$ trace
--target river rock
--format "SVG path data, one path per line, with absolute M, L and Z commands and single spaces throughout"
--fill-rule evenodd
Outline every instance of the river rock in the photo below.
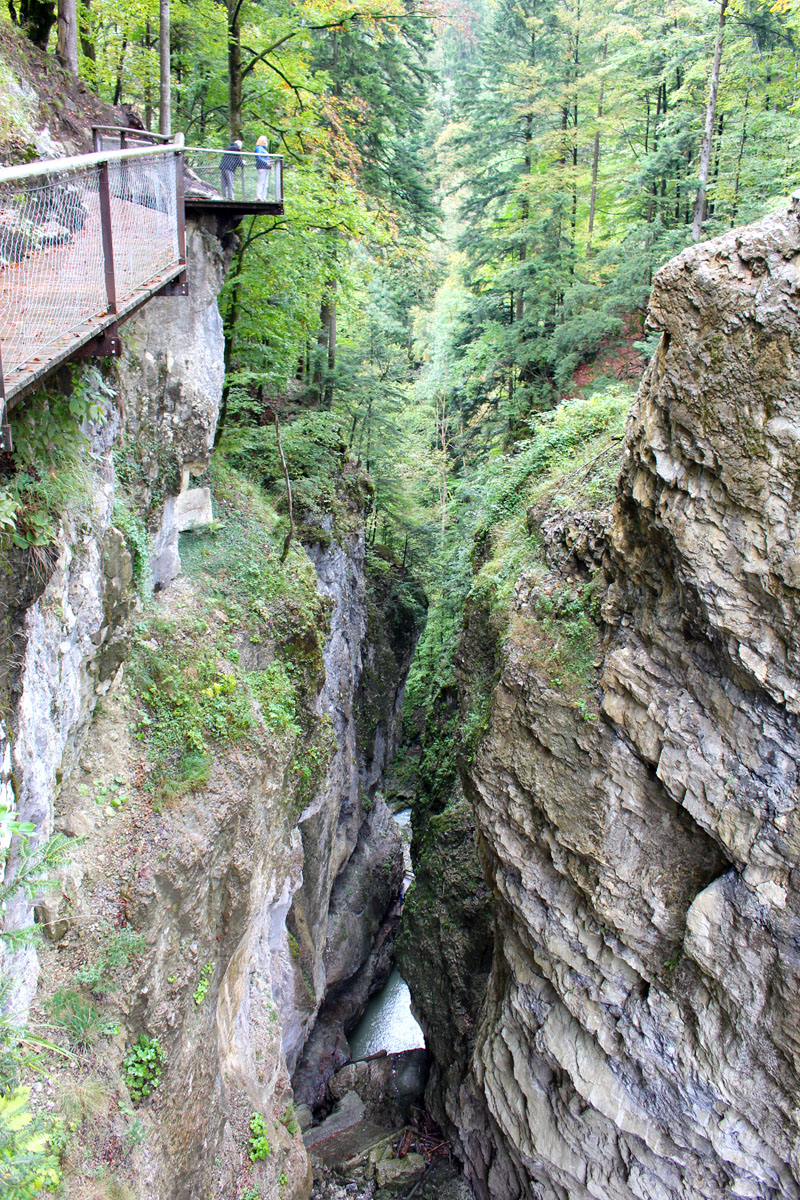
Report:
M 421 1155 L 412 1152 L 402 1158 L 390 1158 L 381 1160 L 375 1163 L 374 1170 L 377 1187 L 397 1190 L 409 1187 L 420 1178 L 425 1168 L 425 1160 Z
M 327 1089 L 330 1099 L 336 1101 L 352 1089 L 360 1096 L 370 1117 L 377 1122 L 399 1127 L 405 1124 L 412 1107 L 420 1104 L 423 1098 L 428 1076 L 428 1055 L 424 1048 L 371 1058 L 367 1060 L 348 1064 L 329 1079 Z

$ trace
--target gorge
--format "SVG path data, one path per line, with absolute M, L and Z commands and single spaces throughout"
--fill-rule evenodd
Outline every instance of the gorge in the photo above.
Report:
M 513 336 L 529 346 L 545 323 L 520 272 L 546 270 L 513 243 L 513 279 L 502 322 L 467 338 L 464 228 L 442 234 L 436 283 L 393 293 L 376 255 L 364 269 L 374 308 L 356 310 L 357 271 L 335 282 L 330 263 L 348 255 L 340 230 L 317 256 L 320 333 L 300 298 L 301 237 L 259 214 L 187 217 L 188 295 L 152 297 L 121 326 L 122 356 L 62 366 L 8 410 L 14 449 L 0 455 L 0 836 L 4 862 L 0 956 L 0 1181 L 12 1200 L 48 1193 L 83 1200 L 382 1200 L 402 1196 L 448 1200 L 789 1200 L 800 1196 L 798 1026 L 798 815 L 800 388 L 800 192 L 765 216 L 660 258 L 647 287 L 646 329 L 632 306 L 573 360 L 558 334 L 577 318 L 567 304 L 548 332 L 558 365 L 521 358 L 497 382 Z M 53 65 L 15 34 L 1 46 L 28 115 L 4 141 L 43 155 L 85 150 L 91 121 L 124 119 L 73 81 L 66 113 L 52 102 Z M 405 996 L 402 1043 L 354 1032 L 381 988 Z M 411 814 L 413 877 L 410 887 L 399 824 Z M 330 218 L 316 181 L 309 229 Z M 371 241 L 363 228 L 349 252 L 362 268 Z M 446 128 L 436 150 L 446 160 L 458 130 Z M 591 223 L 582 270 L 593 271 Z M 606 259 L 594 287 L 611 286 Z M 587 292 L 583 317 L 601 310 Z M 285 224 L 308 218 L 300 202 Z

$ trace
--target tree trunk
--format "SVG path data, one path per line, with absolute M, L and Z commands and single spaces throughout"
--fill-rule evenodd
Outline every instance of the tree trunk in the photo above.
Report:
M 230 391 L 229 375 L 232 365 L 232 356 L 235 334 L 235 329 L 241 309 L 241 283 L 240 278 L 244 253 L 248 242 L 246 238 L 241 238 L 232 260 L 229 277 L 233 280 L 231 292 L 231 304 L 224 325 L 224 343 L 223 350 L 224 382 L 214 440 L 214 448 L 216 448 L 222 436 L 226 424 Z M 252 232 L 252 220 L 249 231 Z
M 521 202 L 521 218 L 523 226 L 523 236 L 518 253 L 518 259 L 521 264 L 525 262 L 527 257 L 527 224 L 530 213 L 530 203 L 527 195 L 522 195 Z M 532 113 L 527 113 L 525 119 L 525 145 L 524 172 L 525 176 L 530 176 L 532 161 L 531 147 L 533 118 Z M 524 289 L 521 276 L 516 291 L 515 303 L 512 313 L 512 321 L 521 321 L 524 314 Z
M 170 0 L 160 0 L 159 50 L 160 70 L 159 115 L 159 132 L 163 135 L 171 135 L 170 57 Z
M 91 0 L 81 0 L 79 27 L 80 48 L 85 58 L 94 63 L 96 62 L 96 49 L 91 31 L 90 14 Z M 93 78 L 92 86 L 97 91 L 97 81 Z
M 749 98 L 749 90 L 745 96 L 741 135 L 737 158 L 735 174 L 734 190 L 730 223 L 731 229 L 735 225 L 738 208 L 739 200 L 741 166 L 746 138 Z
M 605 76 L 601 75 L 597 112 L 597 125 L 594 140 L 592 163 L 592 176 L 588 224 L 586 258 L 590 258 L 595 217 L 600 144 L 600 122 L 602 118 L 604 94 Z M 605 38 L 603 44 L 601 63 L 605 65 L 607 53 L 607 38 Z
M 318 354 L 312 387 L 317 401 L 324 407 L 330 407 L 333 395 L 333 378 L 336 361 L 336 309 L 335 284 L 330 284 L 328 292 L 320 306 L 320 330 L 317 338 Z
M 227 30 L 228 50 L 229 131 L 231 140 L 242 138 L 242 73 L 241 50 L 240 15 L 241 0 L 227 0 L 227 8 L 228 26 Z
M 27 37 L 36 45 L 43 49 L 47 49 L 50 32 L 56 19 L 56 5 L 55 0 L 21 0 L 19 16 L 19 23 Z
M 72 74 L 78 76 L 78 28 L 77 5 L 76 0 L 58 0 L 58 29 L 56 55 L 60 63 Z
M 152 96 L 152 84 L 149 66 L 148 64 L 147 71 L 147 75 L 144 87 L 144 123 L 145 127 L 148 131 L 152 130 L 153 111 Z M 152 37 L 150 20 L 148 19 L 145 25 L 144 46 L 147 51 L 152 47 Z
M 112 102 L 114 106 L 118 106 L 122 98 L 123 82 L 123 71 L 125 58 L 127 47 L 127 37 L 123 37 L 120 49 L 117 70 L 117 78 Z
M 723 42 L 725 18 L 728 0 L 720 0 L 719 19 L 711 75 L 705 125 L 700 158 L 699 182 L 692 223 L 692 237 L 695 242 L 700 241 L 706 206 L 706 190 L 710 167 L 713 130 L 716 113 L 717 97 Z

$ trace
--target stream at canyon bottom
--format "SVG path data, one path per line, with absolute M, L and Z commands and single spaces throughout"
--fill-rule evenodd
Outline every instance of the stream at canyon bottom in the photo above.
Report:
M 411 998 L 409 989 L 398 970 L 394 968 L 382 990 L 371 998 L 360 1022 L 348 1039 L 353 1060 L 363 1058 L 384 1050 L 390 1054 L 425 1046 L 422 1030 L 411 1012 Z M 393 815 L 403 837 L 406 873 L 404 891 L 408 888 L 412 879 L 409 848 L 411 809 L 405 809 Z
M 411 999 L 409 989 L 398 970 L 394 969 L 382 990 L 369 1001 L 363 1017 L 348 1040 L 354 1060 L 372 1055 L 384 1050 L 390 1053 L 424 1047 L 424 1036 L 411 1011 Z

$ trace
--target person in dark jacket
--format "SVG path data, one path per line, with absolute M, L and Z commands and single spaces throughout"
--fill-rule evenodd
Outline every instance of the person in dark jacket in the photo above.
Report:
M 263 135 L 257 139 L 255 150 L 255 162 L 257 170 L 257 201 L 264 203 L 267 199 L 271 168 L 272 164 L 268 149 L 268 138 Z
M 230 200 L 234 199 L 233 183 L 235 171 L 243 166 L 241 152 L 243 144 L 241 140 L 234 139 L 226 148 L 220 163 L 221 184 L 222 198 Z

